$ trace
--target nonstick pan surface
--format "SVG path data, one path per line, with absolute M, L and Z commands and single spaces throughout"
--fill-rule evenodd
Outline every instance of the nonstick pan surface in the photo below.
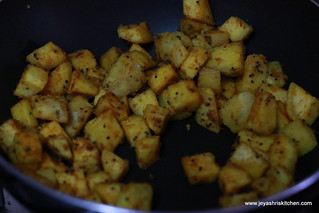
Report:
M 16 103 L 18 99 L 12 95 L 21 74 L 26 64 L 25 59 L 26 55 L 49 41 L 53 41 L 68 53 L 81 49 L 90 49 L 97 59 L 106 51 L 113 46 L 119 47 L 124 51 L 129 50 L 129 44 L 117 37 L 116 29 L 121 24 L 131 24 L 143 21 L 148 23 L 154 35 L 161 32 L 178 30 L 179 20 L 183 17 L 182 8 L 182 0 L 119 0 L 109 1 L 87 0 L 49 1 L 45 0 L 34 1 L 2 0 L 0 4 L 0 90 L 1 97 L 0 114 L 0 121 L 4 121 L 10 118 L 9 108 Z M 269 61 L 277 60 L 282 63 L 284 71 L 289 77 L 287 85 L 293 81 L 311 93 L 314 97 L 319 97 L 319 9 L 309 1 L 303 0 L 269 0 L 265 1 L 247 0 L 216 0 L 210 1 L 216 24 L 221 25 L 231 16 L 238 16 L 254 27 L 254 32 L 245 42 L 246 54 L 264 54 Z M 165 133 L 161 138 L 162 145 L 161 160 L 146 170 L 142 170 L 137 167 L 135 153 L 126 142 L 117 149 L 116 153 L 122 157 L 130 160 L 130 170 L 123 182 L 151 182 L 154 192 L 153 210 L 159 211 L 212 210 L 218 208 L 218 198 L 221 194 L 217 182 L 212 184 L 191 186 L 187 181 L 180 162 L 182 156 L 205 152 L 211 152 L 216 156 L 216 160 L 222 167 L 226 163 L 231 153 L 233 143 L 236 137 L 225 126 L 218 135 L 208 131 L 197 124 L 193 118 L 169 123 Z M 0 174 L 2 182 L 12 194 L 29 207 L 38 210 L 44 208 L 48 211 L 83 209 L 95 211 L 119 211 L 119 209 L 74 198 L 43 186 L 28 178 L 11 166 L 5 158 L 0 155 Z M 317 147 L 309 154 L 299 159 L 296 170 L 295 179 L 297 185 L 277 195 L 273 199 L 285 199 L 301 191 L 306 187 L 312 188 L 314 183 L 319 180 L 319 148 Z M 319 121 L 312 126 L 318 139 Z M 154 55 L 154 45 L 143 46 Z M 191 127 L 189 132 L 186 128 L 188 123 Z

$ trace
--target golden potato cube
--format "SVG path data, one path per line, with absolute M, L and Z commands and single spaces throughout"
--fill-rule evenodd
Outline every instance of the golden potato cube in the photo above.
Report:
M 28 65 L 26 69 L 25 69 L 19 82 L 15 90 L 14 91 L 14 95 L 19 97 L 20 98 L 27 97 L 31 97 L 31 96 L 36 94 L 43 90 L 48 81 L 48 74 L 49 73 L 44 70 L 33 65 Z
M 299 119 L 296 119 L 290 123 L 284 128 L 280 131 L 290 137 L 296 144 L 298 149 L 298 152 L 299 156 L 302 156 L 313 150 L 318 144 L 316 137 L 313 131 L 310 127 L 308 127 L 306 123 Z
M 132 147 L 136 147 L 135 146 L 136 141 L 140 140 L 146 137 L 151 135 L 151 133 L 144 118 L 142 116 L 136 115 L 130 115 L 128 119 L 121 122 L 121 125 L 125 133 L 126 138 Z
M 32 64 L 43 69 L 48 70 L 52 69 L 58 65 L 66 59 L 66 53 L 59 47 L 51 41 L 50 41 L 43 46 L 35 50 L 26 57 L 26 60 Z
M 112 151 L 114 151 L 117 146 L 121 143 L 125 136 L 123 131 L 120 125 L 116 119 L 112 111 L 109 110 L 104 112 L 97 117 L 87 122 L 84 128 L 84 133 L 86 138 L 87 138 L 97 146 L 100 152 L 104 150 L 105 149 Z
M 220 71 L 224 75 L 233 77 L 242 75 L 244 72 L 244 49 L 245 49 L 242 42 L 238 41 L 239 42 L 234 42 L 220 46 L 218 46 L 210 50 L 209 57 L 206 64 L 207 67 L 215 69 Z
M 268 61 L 267 73 L 267 77 L 266 82 L 273 85 L 280 87 L 283 87 L 285 84 L 288 77 L 284 72 L 283 73 L 282 67 L 279 61 L 270 61 L 269 63 Z
M 35 127 L 38 126 L 38 122 L 36 118 L 33 116 L 30 101 L 30 100 L 25 98 L 21 100 L 13 106 L 10 109 L 13 120 L 14 119 L 20 122 L 22 125 L 27 126 Z
M 40 125 L 39 130 L 40 134 L 43 138 L 47 140 L 50 137 L 55 135 L 59 136 L 60 135 L 65 136 L 63 137 L 68 138 L 68 135 L 57 121 L 49 121 L 51 122 L 44 123 Z
M 137 141 L 136 140 L 135 147 L 136 155 L 138 166 L 143 169 L 145 169 L 153 164 L 160 159 L 160 148 L 161 146 L 160 141 L 160 137 L 158 136 L 149 136 L 145 138 Z
M 270 157 L 269 161 L 271 167 L 283 167 L 287 169 L 292 174 L 294 174 L 295 168 L 298 158 L 298 152 L 297 145 L 293 142 L 291 138 L 290 138 L 284 134 L 278 134 L 276 138 L 275 137 L 275 141 L 271 146 L 269 151 Z
M 66 171 L 67 167 L 67 166 L 60 161 L 56 159 L 52 159 L 52 158 L 48 153 L 44 152 L 43 151 L 42 160 L 42 161 L 39 169 L 44 170 L 51 169 L 55 172 L 62 172 Z
M 89 190 L 88 194 L 87 195 L 83 197 L 83 199 L 94 202 L 101 203 L 102 203 L 102 201 L 99 195 L 96 191 L 92 190 Z
M 88 185 L 91 191 L 92 190 L 98 190 L 99 187 L 95 187 L 101 183 L 106 183 L 110 181 L 110 179 L 109 175 L 104 172 L 105 171 L 99 170 L 98 171 L 92 172 L 90 172 L 86 174 L 86 178 Z
M 224 103 L 219 112 L 220 117 L 224 125 L 228 127 L 233 133 L 237 133 L 237 132 L 246 128 L 246 122 L 250 114 L 254 101 L 255 97 L 252 93 L 248 92 L 244 92 L 236 94 L 235 95 Z
M 127 119 L 128 117 L 127 109 L 125 107 L 122 103 L 120 99 L 111 92 L 109 91 L 107 91 L 104 95 L 100 97 L 95 107 L 94 113 L 98 116 L 104 112 L 105 111 L 110 110 L 119 122 L 120 122 Z
M 243 130 L 238 132 L 238 136 L 240 144 L 241 143 L 245 143 L 251 147 L 256 151 L 256 149 L 266 152 L 268 152 L 271 146 L 274 142 L 276 136 L 275 134 L 264 136 L 266 135 L 261 135 L 248 130 Z
M 210 5 L 208 0 L 195 0 L 197 1 L 191 0 L 183 0 L 183 15 L 187 18 L 195 20 L 199 22 L 206 23 L 204 24 L 214 25 L 214 20 Z
M 82 137 L 78 137 L 74 139 L 73 140 L 72 144 L 73 162 L 73 168 L 78 169 L 83 169 L 84 172 L 92 172 L 100 170 L 100 157 L 99 150 L 88 140 Z
M 119 38 L 123 39 L 132 43 L 143 44 L 153 42 L 153 38 L 151 30 L 149 28 L 147 23 L 145 22 L 140 22 L 140 23 L 128 25 L 120 25 L 117 30 L 117 31 Z
M 15 134 L 14 141 L 14 146 L 18 162 L 23 163 L 40 163 L 42 160 L 42 147 L 39 135 L 35 132 L 29 131 L 25 131 L 27 132 L 18 132 Z
M 219 165 L 215 162 L 215 157 L 212 153 L 208 152 L 205 153 L 197 154 L 190 156 L 186 156 L 181 158 L 181 162 L 185 173 L 190 184 L 209 183 L 213 182 L 217 179 L 220 169 Z
M 67 160 L 72 160 L 72 153 L 69 144 L 69 138 L 67 138 L 62 135 L 53 135 L 49 137 L 47 143 L 48 147 L 55 153 L 63 158 Z
M 315 97 L 314 97 L 302 88 L 295 83 L 293 81 L 289 86 L 288 93 L 288 97 L 286 106 L 288 114 L 293 120 L 295 120 L 299 118 L 303 120 L 310 126 L 314 123 L 319 114 L 319 100 Z
M 225 32 L 217 30 L 206 30 L 208 31 L 203 30 L 203 31 L 195 33 L 194 34 L 191 38 L 194 45 L 195 46 L 201 47 L 207 50 L 209 50 L 212 48 L 227 44 L 229 43 L 230 36 L 228 32 Z
M 43 90 L 42 89 L 41 94 L 56 95 L 64 95 L 69 87 L 71 75 L 72 75 L 72 66 L 70 62 L 69 61 L 65 61 L 60 64 L 52 71 L 48 74 L 48 81 L 45 86 Z
M 266 56 L 253 54 L 248 56 L 247 57 L 244 63 L 244 72 L 242 76 L 237 79 L 236 86 L 238 91 L 241 92 L 245 91 L 256 92 L 259 87 L 262 83 L 266 81 L 267 75 L 267 61 L 265 57 Z
M 199 88 L 199 91 L 203 99 L 203 101 L 199 106 L 196 111 L 195 118 L 195 120 L 198 124 L 211 131 L 218 134 L 220 130 L 220 124 L 219 113 L 216 102 L 214 90 L 211 88 Z
M 214 90 L 215 94 L 219 94 L 222 92 L 221 83 L 221 73 L 217 70 L 205 67 L 203 67 L 199 72 L 198 80 L 197 82 L 197 86 L 200 88 L 211 88 Z
M 71 62 L 73 68 L 76 70 L 83 72 L 85 75 L 95 77 L 94 73 L 97 72 L 98 65 L 97 64 L 95 57 L 91 51 L 86 49 L 82 49 L 72 53 L 68 54 L 68 58 Z
M 187 35 L 188 36 L 192 36 L 195 32 L 202 31 L 213 30 L 214 28 L 213 26 L 209 25 L 199 22 L 196 21 L 191 19 L 186 18 L 182 18 L 180 21 L 180 25 L 179 27 L 180 31 Z
M 201 47 L 191 47 L 187 50 L 189 51 L 189 55 L 188 56 L 182 64 L 179 72 L 182 78 L 184 79 L 188 79 L 188 78 L 192 79 L 195 77 L 206 61 L 208 57 L 205 49 Z
M 119 194 L 116 202 L 115 205 L 121 207 L 125 208 L 141 210 L 145 210 L 149 211 L 151 208 L 152 201 L 153 195 L 153 191 L 151 185 L 148 183 L 135 183 L 131 182 L 123 186 L 123 187 Z
M 263 91 L 271 93 L 275 98 L 275 99 L 284 103 L 286 103 L 288 98 L 288 91 L 275 85 L 264 83 L 262 83 L 259 88 L 258 90 L 262 92 Z
M 229 99 L 237 92 L 236 83 L 235 79 L 230 77 L 223 76 L 221 79 L 221 85 L 222 95 L 227 99 Z
M 100 64 L 102 68 L 106 70 L 107 73 L 110 69 L 113 63 L 117 62 L 116 61 L 120 56 L 123 53 L 121 49 L 116 47 L 111 47 L 110 49 L 103 54 L 100 58 Z
M 76 95 L 90 96 L 94 96 L 98 94 L 99 88 L 97 84 L 89 79 L 81 72 L 77 70 L 74 70 L 72 73 L 69 87 L 67 91 L 67 94 Z
M 159 106 L 156 95 L 151 89 L 149 89 L 137 95 L 133 98 L 129 99 L 129 104 L 130 108 L 134 114 L 142 116 L 144 115 L 144 111 L 147 105 L 150 104 L 155 106 Z
M 228 164 L 220 169 L 219 175 L 218 177 L 219 185 L 223 194 L 232 194 L 236 193 L 240 190 L 249 185 L 252 181 L 253 180 L 251 176 L 245 170 L 238 166 L 233 164 Z
M 268 162 L 255 152 L 251 147 L 244 143 L 241 143 L 232 154 L 229 160 L 229 162 L 233 163 L 241 167 L 255 179 L 261 177 L 266 170 L 269 166 L 269 162 Z
M 118 59 L 112 66 L 108 74 L 104 80 L 102 86 L 103 84 L 104 89 L 113 92 L 116 96 L 121 97 L 125 96 L 133 92 L 137 91 L 143 86 L 146 81 L 146 78 L 142 67 L 130 56 L 130 52 L 122 54 Z
M 245 204 L 245 202 L 254 201 L 258 200 L 258 195 L 255 191 L 251 191 L 251 192 L 242 193 L 231 195 L 225 195 L 219 198 L 219 202 L 220 206 L 224 208 L 228 207 L 232 207 Z
M 152 59 L 152 57 L 143 47 L 138 44 L 135 44 L 133 43 L 130 48 L 129 50 L 130 52 L 135 51 L 137 51 L 143 53 L 147 56 L 148 56 L 148 58 Z
M 218 28 L 219 30 L 228 32 L 230 35 L 231 42 L 232 41 L 238 41 L 246 39 L 253 31 L 253 28 L 249 25 L 243 20 L 238 17 L 234 16 L 231 16 L 230 18 L 225 21 L 225 23 Z
M 74 137 L 80 132 L 92 113 L 92 109 L 93 107 L 88 101 L 88 99 L 82 96 L 78 95 L 79 96 L 73 96 L 68 103 L 69 114 L 69 118 L 68 123 L 64 124 L 64 128 L 70 137 Z
M 96 185 L 95 189 L 99 195 L 102 201 L 107 204 L 111 205 L 115 205 L 115 204 L 122 189 L 124 185 L 123 183 L 113 182 L 111 183 L 101 183 Z
M 9 149 L 9 148 L 14 146 L 14 138 L 16 134 L 22 130 L 21 124 L 17 121 L 13 119 L 9 119 L 1 124 L 0 129 L 0 146 L 1 150 L 5 153 L 8 153 Z
M 52 169 L 37 169 L 39 170 L 35 171 L 35 174 L 40 176 L 48 180 L 49 184 L 48 185 L 54 188 L 57 186 L 57 182 L 55 174 L 55 171 Z
M 145 70 L 149 69 L 156 66 L 156 64 L 154 60 L 151 57 L 150 58 L 148 52 L 147 54 L 143 52 L 134 50 L 130 50 L 129 53 L 129 57 L 131 57 Z
M 161 94 L 164 89 L 169 85 L 179 78 L 179 76 L 177 72 L 173 69 L 172 65 L 168 64 L 152 71 L 149 71 L 147 74 L 148 81 L 147 82 L 150 87 L 156 95 L 157 95 Z
M 85 172 L 81 169 L 69 169 L 64 172 L 57 172 L 56 175 L 59 190 L 66 193 L 80 197 L 84 197 L 88 194 L 89 190 L 84 173 Z
M 56 121 L 60 123 L 67 123 L 68 121 L 68 110 L 67 101 L 65 97 L 63 96 L 51 96 L 39 95 L 35 95 L 31 97 L 31 105 L 33 110 L 32 113 L 35 118 L 40 118 L 38 119 Z
M 282 102 L 281 101 L 277 101 L 277 131 L 279 131 L 279 132 L 283 129 L 292 121 L 288 114 L 286 109 L 286 105 Z
M 275 99 L 270 93 L 266 92 L 260 92 L 256 94 L 254 102 L 252 106 L 251 111 L 247 120 L 246 127 L 251 130 L 257 133 L 265 135 L 268 135 L 272 133 L 276 130 L 277 126 L 277 112 L 276 114 L 277 107 L 276 105 L 277 103 Z
M 114 153 L 104 149 L 101 155 L 101 160 L 104 172 L 109 176 L 111 182 L 112 181 L 117 181 L 122 180 L 126 173 L 128 172 L 129 168 L 129 161 L 122 158 Z
M 169 118 L 170 112 L 169 110 L 158 105 L 155 105 L 147 104 L 144 110 L 144 118 L 148 126 L 156 135 L 160 135 L 163 133 L 165 129 Z

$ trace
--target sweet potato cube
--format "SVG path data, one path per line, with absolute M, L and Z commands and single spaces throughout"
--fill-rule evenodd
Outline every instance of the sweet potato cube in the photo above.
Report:
M 0 129 L 0 146 L 1 150 L 5 153 L 8 153 L 9 149 L 9 148 L 14 146 L 14 138 L 16 134 L 22 130 L 21 124 L 17 121 L 13 119 L 10 119 L 1 124 Z
M 29 131 L 25 131 L 27 132 L 17 132 L 14 138 L 14 146 L 18 162 L 23 163 L 31 163 L 29 164 L 36 163 L 40 163 L 42 160 L 42 147 L 39 135 L 35 132 Z
M 214 24 L 214 20 L 210 5 L 208 0 L 199 0 L 195 1 L 191 0 L 183 0 L 183 15 L 187 18 L 191 19 L 207 24 L 212 25 Z
M 90 96 L 94 96 L 98 93 L 99 89 L 98 85 L 94 82 L 89 79 L 81 72 L 77 70 L 74 70 L 72 73 L 69 87 L 67 91 L 67 94 L 76 95 Z
M 161 135 L 164 131 L 169 118 L 170 112 L 169 110 L 158 105 L 155 105 L 147 104 L 144 110 L 144 118 L 149 128 L 157 135 Z
M 219 202 L 220 206 L 224 208 L 228 207 L 232 207 L 240 205 L 244 205 L 246 201 L 247 202 L 250 201 L 254 201 L 258 200 L 258 196 L 257 192 L 253 191 L 251 192 L 241 193 L 230 195 L 225 195 L 219 198 Z
M 144 115 L 144 111 L 147 105 L 150 104 L 155 106 L 159 106 L 156 95 L 151 89 L 149 89 L 137 95 L 133 98 L 129 99 L 129 105 L 131 109 L 134 114 L 142 116 Z
M 125 185 L 124 185 L 121 191 L 118 196 L 117 200 L 115 204 L 117 206 L 125 208 L 141 210 L 145 210 L 149 211 L 151 208 L 152 201 L 153 195 L 153 191 L 151 185 L 148 183 L 134 183 L 132 182 Z
M 125 184 L 117 182 L 114 182 L 110 183 L 101 183 L 96 185 L 95 189 L 101 198 L 102 201 L 107 204 L 111 205 L 115 205 L 115 204 L 122 189 L 124 185 Z
M 215 157 L 212 153 L 208 152 L 207 153 L 195 154 L 196 155 L 182 157 L 181 161 L 185 173 L 190 184 L 209 183 L 211 183 L 215 181 L 218 176 L 220 169 L 219 165 L 215 162 Z
M 197 82 L 197 86 L 200 88 L 211 88 L 214 90 L 215 94 L 219 94 L 222 92 L 221 83 L 221 73 L 217 70 L 211 68 L 203 67 L 199 72 L 198 80 Z
M 152 32 L 150 30 L 146 22 L 140 22 L 140 23 L 128 25 L 122 25 L 118 27 L 117 31 L 119 38 L 123 39 L 132 43 L 143 44 L 152 42 L 153 40 Z
M 48 147 L 55 153 L 63 158 L 67 160 L 72 160 L 72 153 L 69 144 L 69 138 L 67 138 L 62 135 L 53 135 L 49 137 L 47 143 Z
M 180 31 L 187 35 L 187 36 L 191 36 L 196 32 L 209 30 L 213 30 L 214 28 L 213 26 L 209 25 L 199 22 L 196 21 L 191 19 L 186 18 L 182 18 L 180 21 L 180 28 L 179 26 Z
M 160 159 L 160 148 L 161 146 L 160 141 L 160 137 L 158 136 L 149 136 L 145 138 L 137 141 L 135 145 L 135 148 L 138 166 L 143 169 L 144 169 L 150 166 Z
M 14 95 L 19 97 L 20 98 L 27 97 L 31 97 L 31 96 L 36 94 L 43 90 L 48 81 L 48 74 L 49 73 L 44 70 L 33 65 L 28 65 L 26 69 L 25 69 L 19 82 L 14 92 Z
M 14 119 L 20 122 L 22 125 L 34 127 L 38 126 L 38 122 L 36 118 L 33 116 L 30 101 L 30 100 L 25 98 L 21 100 L 13 106 L 10 109 L 13 120 Z
M 122 158 L 114 153 L 104 149 L 101 155 L 101 160 L 104 172 L 109 176 L 111 182 L 112 181 L 118 181 L 122 179 L 128 171 L 129 169 L 129 161 Z
M 238 17 L 234 16 L 231 16 L 230 18 L 225 21 L 225 23 L 218 28 L 219 30 L 228 32 L 230 35 L 230 39 L 233 41 L 238 41 L 246 39 L 252 32 L 253 30 L 254 29 L 243 20 Z
M 26 57 L 26 60 L 32 64 L 43 69 L 48 70 L 49 70 L 55 67 L 61 63 L 66 59 L 66 53 L 59 47 L 51 41 L 50 41 L 43 46 L 35 50 Z
M 97 170 L 99 171 L 91 172 L 90 172 L 86 174 L 86 178 L 88 185 L 91 191 L 92 190 L 98 190 L 99 187 L 95 187 L 98 185 L 102 183 L 106 183 L 110 182 L 110 178 L 108 174 L 101 170 Z
M 189 55 L 188 56 L 182 64 L 180 70 L 180 74 L 183 79 L 193 79 L 197 74 L 206 61 L 208 57 L 205 49 L 201 47 L 191 47 L 187 50 L 189 51 Z

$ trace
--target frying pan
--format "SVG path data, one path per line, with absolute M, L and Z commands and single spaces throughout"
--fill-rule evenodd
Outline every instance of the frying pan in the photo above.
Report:
M 45 0 L 33 1 L 3 0 L 0 4 L 0 88 L 1 94 L 0 121 L 4 121 L 10 118 L 9 108 L 17 102 L 17 98 L 11 95 L 26 64 L 25 59 L 26 55 L 49 41 L 53 41 L 68 53 L 81 49 L 90 49 L 98 59 L 106 51 L 113 46 L 119 47 L 124 51 L 128 51 L 129 45 L 117 37 L 116 29 L 121 24 L 131 24 L 143 21 L 148 23 L 154 35 L 161 32 L 178 30 L 179 20 L 183 17 L 182 8 L 182 0 L 121 0 L 111 1 L 85 0 L 51 1 Z M 292 80 L 316 97 L 319 97 L 319 38 L 319 9 L 309 1 L 293 0 L 269 0 L 265 1 L 247 0 L 215 0 L 210 1 L 216 24 L 220 25 L 231 16 L 238 16 L 253 26 L 255 32 L 245 41 L 246 55 L 254 53 L 264 54 L 269 61 L 277 60 L 282 63 L 284 71 L 289 77 L 287 86 Z M 154 192 L 153 207 L 154 211 L 191 211 L 218 212 L 222 211 L 218 206 L 218 198 L 221 194 L 217 182 L 211 184 L 192 186 L 188 184 L 180 162 L 182 156 L 205 152 L 211 152 L 216 156 L 216 160 L 221 166 L 225 165 L 231 153 L 231 146 L 236 138 L 225 126 L 219 135 L 208 131 L 196 124 L 193 118 L 169 123 L 165 134 L 161 136 L 162 148 L 161 160 L 146 170 L 142 170 L 137 167 L 135 153 L 126 142 L 117 149 L 116 153 L 122 157 L 130 160 L 131 164 L 129 172 L 123 182 L 151 182 Z M 13 167 L 4 156 L 0 155 L 0 175 L 1 183 L 20 201 L 34 211 L 47 212 L 69 211 L 90 212 L 136 212 L 133 210 L 128 210 L 78 199 L 46 187 L 29 178 Z M 319 147 L 298 160 L 295 177 L 296 184 L 290 188 L 264 200 L 295 200 L 306 201 L 318 196 L 319 164 Z M 243 206 L 226 210 L 238 212 L 258 209 L 252 206 Z M 318 139 L 319 122 L 317 120 L 312 126 Z M 143 46 L 154 55 L 154 45 Z M 191 127 L 190 131 L 185 130 L 188 123 Z

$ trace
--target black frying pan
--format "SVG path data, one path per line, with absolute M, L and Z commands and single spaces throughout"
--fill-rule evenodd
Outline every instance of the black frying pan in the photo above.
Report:
M 179 21 L 183 16 L 182 9 L 182 0 L 128 0 L 100 1 L 96 0 L 40 1 L 31 1 L 3 0 L 0 4 L 0 86 L 1 92 L 0 121 L 6 121 L 10 116 L 9 109 L 17 100 L 12 93 L 26 64 L 25 59 L 26 55 L 51 40 L 69 53 L 81 49 L 90 49 L 98 59 L 107 50 L 113 46 L 120 47 L 123 51 L 127 51 L 129 47 L 127 43 L 117 38 L 116 28 L 121 24 L 129 24 L 146 21 L 154 34 L 167 31 L 174 31 L 178 29 Z M 280 61 L 289 77 L 289 82 L 293 81 L 319 98 L 319 38 L 319 8 L 309 1 L 303 0 L 269 0 L 265 1 L 247 0 L 213 0 L 211 4 L 216 24 L 220 25 L 231 16 L 238 16 L 253 26 L 254 32 L 245 43 L 247 48 L 246 54 L 259 53 L 264 54 L 269 61 L 274 60 Z M 230 155 L 235 136 L 226 127 L 217 135 L 206 130 L 195 123 L 192 118 L 181 121 L 169 123 L 166 132 L 161 138 L 163 146 L 161 160 L 146 170 L 138 169 L 136 162 L 134 150 L 130 149 L 128 143 L 124 143 L 115 152 L 121 156 L 130 160 L 131 168 L 123 182 L 135 181 L 140 182 L 147 181 L 152 184 L 154 192 L 153 210 L 182 211 L 187 210 L 218 211 L 218 198 L 221 194 L 217 182 L 212 184 L 192 186 L 188 184 L 180 162 L 182 156 L 209 151 L 215 154 L 217 161 L 221 166 L 225 164 Z M 85 201 L 69 196 L 43 186 L 29 178 L 14 168 L 4 157 L 0 155 L 0 171 L 1 181 L 10 192 L 26 205 L 34 210 L 55 212 L 63 210 L 80 210 L 120 212 L 120 208 Z M 299 159 L 295 175 L 296 185 L 285 191 L 267 199 L 269 200 L 287 200 L 292 199 L 304 201 L 317 195 L 319 175 L 319 147 L 309 154 Z M 257 207 L 242 207 L 233 209 L 235 211 L 245 211 Z M 312 126 L 316 131 L 316 135 L 318 139 L 319 121 Z M 153 44 L 144 47 L 150 51 L 154 51 Z M 186 131 L 185 124 L 191 124 L 191 131 Z

